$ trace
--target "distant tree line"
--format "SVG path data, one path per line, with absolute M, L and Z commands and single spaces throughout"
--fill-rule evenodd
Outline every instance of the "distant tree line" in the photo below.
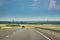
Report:
M 49 22 L 45 21 L 13 21 L 15 22 L 7 21 L 0 21 L 0 24 L 60 24 L 60 21 L 47 21 Z

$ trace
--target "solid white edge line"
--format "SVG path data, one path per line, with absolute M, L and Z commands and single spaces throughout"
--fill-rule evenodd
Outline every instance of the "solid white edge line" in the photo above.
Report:
M 40 34 L 48 40 L 52 40 L 51 39 L 40 32 L 36 30 L 35 31 Z

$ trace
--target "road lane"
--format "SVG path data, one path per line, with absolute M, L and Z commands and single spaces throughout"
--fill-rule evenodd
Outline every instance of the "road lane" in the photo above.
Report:
M 12 34 L 20 29 L 21 28 L 9 28 L 5 30 L 0 30 L 0 40 L 4 38 L 4 37 L 8 37 L 7 36 Z
M 34 29 L 42 33 L 48 37 L 52 40 L 60 40 L 60 33 L 59 32 L 49 31 L 51 30 L 46 30 L 38 28 L 36 28 Z
M 19 29 L 18 31 L 11 35 L 9 35 L 6 37 L 1 40 L 47 40 L 47 39 L 38 33 L 33 29 L 34 30 L 30 29 L 24 28 L 23 29 Z
M 30 29 L 30 40 L 48 40 L 44 37 L 39 33 L 35 31 L 37 30 L 32 29 Z
M 35 30 L 36 32 L 40 34 L 40 35 L 44 37 L 48 40 L 50 40 L 52 39 L 48 37 L 44 34 L 39 31 Z

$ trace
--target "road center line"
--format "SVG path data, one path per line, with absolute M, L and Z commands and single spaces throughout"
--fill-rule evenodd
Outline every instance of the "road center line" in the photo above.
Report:
M 52 40 L 50 38 L 46 36 L 42 33 L 36 30 L 33 30 L 40 34 L 48 40 Z

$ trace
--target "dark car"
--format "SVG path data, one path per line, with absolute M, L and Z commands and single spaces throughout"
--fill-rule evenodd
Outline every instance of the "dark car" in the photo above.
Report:
M 25 28 L 25 26 L 22 26 L 22 28 Z

